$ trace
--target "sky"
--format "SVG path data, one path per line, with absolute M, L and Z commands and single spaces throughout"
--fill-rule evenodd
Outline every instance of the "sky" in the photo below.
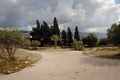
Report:
M 37 18 L 40 22 L 42 25 L 42 21 L 46 20 L 48 24 L 51 25 L 53 24 L 53 20 L 56 16 L 61 30 L 66 29 L 67 29 L 68 25 L 73 31 L 76 25 L 77 26 L 78 26 L 80 32 L 106 32 L 107 29 L 114 23 L 116 23 L 120 21 L 120 0 L 1 0 L 0 5 L 0 28 L 14 27 L 15 28 L 25 30 L 31 30 L 33 26 L 34 27 L 35 27 L 36 21 Z
M 115 0 L 116 4 L 120 4 L 120 0 Z

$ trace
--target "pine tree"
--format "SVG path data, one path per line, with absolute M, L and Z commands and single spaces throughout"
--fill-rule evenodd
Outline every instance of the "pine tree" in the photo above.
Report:
M 72 33 L 70 27 L 68 27 L 68 33 L 67 31 L 68 41 L 68 46 L 72 47 L 71 46 L 73 41 L 72 36 L 73 38 Z
M 43 21 L 43 25 L 41 27 L 41 31 L 42 35 L 41 33 L 42 38 L 41 42 L 42 40 L 42 45 L 48 45 L 49 44 L 51 39 L 50 40 L 51 35 L 52 37 L 50 29 L 47 23 L 48 22 Z
M 32 36 L 31 40 L 36 40 L 40 41 L 40 32 L 39 34 L 40 29 L 41 29 L 39 20 L 36 20 L 36 27 L 33 27 L 31 32 L 30 33 L 31 37 Z
M 62 42 L 64 46 L 67 44 L 67 35 L 65 30 L 63 30 L 62 33 Z
M 53 34 L 56 35 L 60 36 L 60 32 L 57 20 L 57 18 L 55 16 L 53 23 Z
M 36 20 L 36 25 L 38 26 L 36 26 L 39 31 L 40 28 L 40 24 L 39 20 Z
M 74 40 L 75 38 L 78 42 L 80 39 L 78 27 L 77 25 L 75 28 Z

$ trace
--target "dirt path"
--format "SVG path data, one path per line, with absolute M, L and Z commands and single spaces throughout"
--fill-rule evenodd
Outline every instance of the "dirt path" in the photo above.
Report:
M 40 52 L 35 52 L 33 53 L 38 53 L 42 55 L 42 59 L 38 62 L 32 67 L 27 68 L 19 72 L 8 75 L 0 75 L 0 80 L 120 80 L 119 78 L 120 76 L 120 61 L 118 60 L 103 59 L 87 57 L 82 54 L 82 52 L 78 51 L 74 51 L 58 49 L 52 50 L 54 49 L 49 49 L 44 51 L 44 50 Z

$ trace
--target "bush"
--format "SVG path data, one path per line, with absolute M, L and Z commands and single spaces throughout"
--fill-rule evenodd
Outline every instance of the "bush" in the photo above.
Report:
M 23 43 L 23 47 L 27 49 L 31 46 L 30 40 L 28 39 L 24 39 Z
M 93 34 L 89 34 L 88 36 L 82 39 L 83 43 L 88 46 L 92 46 L 92 47 L 97 45 L 98 41 L 98 40 L 97 36 Z
M 115 24 L 111 24 L 113 25 L 107 30 L 107 37 L 110 43 L 110 44 L 117 45 L 117 46 L 120 45 L 120 23 L 117 24 L 116 22 Z
M 31 42 L 31 46 L 32 45 L 34 49 L 38 49 L 37 48 L 40 44 L 40 42 L 36 40 L 34 40 Z
M 109 44 L 107 43 L 109 43 L 107 38 L 101 38 L 99 41 L 99 46 L 104 46 Z
M 73 43 L 73 48 L 76 50 L 83 50 L 84 48 L 83 42 L 82 41 L 78 41 L 74 40 Z
M 7 51 L 8 57 L 10 60 L 14 60 L 14 55 L 17 49 L 17 47 L 22 45 L 23 41 L 23 36 L 19 31 L 13 30 L 12 31 L 0 30 L 0 43 L 2 47 L 1 49 L 4 51 L 4 49 Z M 4 52 L 3 51 L 3 53 L 4 53 Z
M 57 42 L 62 40 L 61 39 L 58 35 L 52 35 L 51 40 L 55 42 L 55 48 L 57 46 Z

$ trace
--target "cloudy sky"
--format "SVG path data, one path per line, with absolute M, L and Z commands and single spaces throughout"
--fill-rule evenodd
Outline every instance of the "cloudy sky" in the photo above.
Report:
M 60 25 L 60 29 L 65 29 L 69 26 L 70 26 L 72 30 L 76 26 L 80 27 L 79 28 L 80 33 L 81 32 L 85 31 L 86 32 L 106 32 L 106 28 L 107 29 L 114 23 L 120 21 L 120 1 L 118 0 L 1 0 L 0 5 L 0 27 L 15 27 L 19 29 L 31 30 L 32 27 L 35 26 L 35 22 L 37 18 L 42 24 L 43 19 L 44 20 L 47 21 L 49 25 L 52 25 L 54 16 L 55 17 L 57 17 L 58 21 L 58 22 Z

